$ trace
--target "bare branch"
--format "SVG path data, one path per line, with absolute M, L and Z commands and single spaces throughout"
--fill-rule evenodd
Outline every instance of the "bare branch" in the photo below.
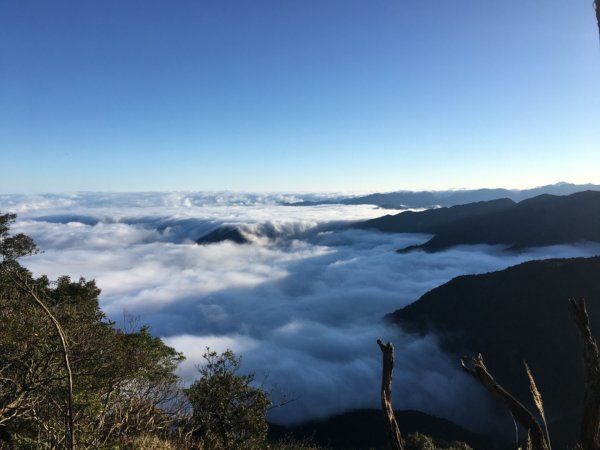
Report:
M 392 382 L 392 377 L 394 361 L 394 350 L 391 342 L 384 344 L 379 338 L 377 342 L 383 354 L 383 365 L 381 391 L 381 400 L 384 417 L 390 448 L 393 450 L 404 450 L 404 444 L 394 413 L 391 402 Z
M 479 382 L 493 395 L 502 401 L 509 410 L 515 419 L 530 433 L 532 446 L 532 450 L 549 450 L 549 446 L 541 427 L 532 413 L 499 384 L 495 380 L 485 365 L 481 353 L 475 358 L 471 358 L 465 362 L 465 360 L 461 360 L 461 365 L 465 371 L 471 375 Z

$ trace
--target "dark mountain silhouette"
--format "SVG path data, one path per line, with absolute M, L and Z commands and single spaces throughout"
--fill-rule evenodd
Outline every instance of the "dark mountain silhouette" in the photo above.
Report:
M 501 244 L 515 250 L 531 247 L 553 245 L 588 241 L 600 242 L 600 191 L 586 191 L 565 196 L 541 195 L 515 204 L 510 199 L 505 199 L 416 212 L 405 212 L 391 216 L 387 216 L 353 225 L 362 228 L 372 228 L 387 232 L 429 233 L 436 235 L 424 244 L 407 248 L 401 251 L 420 249 L 430 252 L 440 251 L 457 245 L 488 244 L 492 245 Z
M 587 301 L 593 332 L 600 340 L 600 257 L 587 258 L 557 259 L 528 262 L 494 273 L 458 277 L 424 295 L 414 303 L 391 314 L 388 318 L 401 326 L 404 330 L 418 334 L 435 333 L 439 336 L 443 349 L 457 356 L 464 355 L 481 353 L 496 379 L 524 402 L 530 403 L 529 389 L 521 361 L 526 360 L 532 370 L 542 394 L 551 427 L 551 437 L 557 449 L 573 443 L 577 434 L 583 394 L 583 378 L 581 348 L 578 335 L 567 310 L 567 299 L 571 297 L 585 297 Z
M 380 410 L 365 410 L 353 411 L 334 416 L 321 421 L 311 421 L 301 425 L 288 427 L 270 424 L 269 429 L 269 437 L 274 440 L 289 436 L 299 441 L 307 439 L 315 445 L 336 449 L 387 449 L 387 438 Z M 396 417 L 402 432 L 403 436 L 417 432 L 448 442 L 455 441 L 467 442 L 475 450 L 491 450 L 495 448 L 491 440 L 480 435 L 470 432 L 447 420 L 428 415 L 418 411 L 395 411 Z
M 543 186 L 522 190 L 494 189 L 458 190 L 436 191 L 401 191 L 386 193 L 377 193 L 364 196 L 352 197 L 338 197 L 326 200 L 298 202 L 292 204 L 298 206 L 308 206 L 324 204 L 344 204 L 348 205 L 371 204 L 386 208 L 400 209 L 405 208 L 430 208 L 438 206 L 450 206 L 474 202 L 487 201 L 502 198 L 507 198 L 517 202 L 543 194 L 566 195 L 585 190 L 593 190 L 600 191 L 600 185 L 588 184 L 578 185 L 562 182 Z
M 482 215 L 498 212 L 505 211 L 516 204 L 510 199 L 498 199 L 493 201 L 480 202 L 426 210 L 417 212 L 413 211 L 408 211 L 394 215 L 388 215 L 356 224 L 356 228 L 375 229 L 386 232 L 421 233 L 436 234 L 446 229 L 449 225 L 462 220 L 469 220 Z
M 226 241 L 230 241 L 238 244 L 242 244 L 249 243 L 249 241 L 242 233 L 239 229 L 233 226 L 222 226 L 211 232 L 203 236 L 196 240 L 196 244 L 208 244 L 221 242 Z
M 473 244 L 502 244 L 516 250 L 525 248 L 587 241 L 600 242 L 600 192 L 586 191 L 564 196 L 555 196 L 546 194 L 522 201 L 508 209 L 484 214 L 455 222 L 436 233 L 434 237 L 420 247 L 429 252 L 439 251 L 456 245 Z

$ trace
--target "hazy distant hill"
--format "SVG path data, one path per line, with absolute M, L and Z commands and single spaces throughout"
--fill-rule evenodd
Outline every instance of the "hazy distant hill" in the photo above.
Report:
M 387 438 L 383 422 L 381 410 L 356 410 L 325 419 L 321 421 L 313 421 L 297 426 L 287 427 L 270 424 L 269 434 L 272 439 L 280 439 L 286 436 L 290 436 L 300 441 L 307 439 L 316 445 L 337 449 L 387 449 Z M 470 432 L 447 420 L 428 415 L 418 411 L 396 411 L 395 413 L 403 436 L 417 432 L 447 441 L 460 441 L 468 443 L 475 450 L 491 450 L 495 447 L 488 438 Z
M 458 277 L 424 295 L 414 303 L 387 316 L 408 331 L 418 333 L 434 332 L 440 336 L 443 349 L 457 355 L 457 365 L 459 355 L 482 353 L 488 366 L 498 381 L 524 401 L 529 399 L 528 387 L 522 364 L 523 359 L 530 365 L 541 391 L 550 421 L 559 421 L 554 428 L 555 440 L 562 444 L 573 440 L 578 430 L 578 416 L 581 407 L 583 374 L 579 337 L 567 311 L 567 299 L 571 297 L 586 297 L 594 335 L 600 339 L 600 257 L 587 258 L 559 259 L 528 262 L 494 273 Z
M 502 244 L 514 249 L 588 241 L 600 243 L 600 191 L 586 191 L 565 196 L 541 195 L 516 204 L 507 199 L 477 203 L 417 212 L 405 212 L 392 216 L 386 216 L 354 225 L 363 228 L 372 228 L 387 232 L 411 232 L 430 233 L 436 235 L 424 244 L 403 250 L 421 249 L 431 252 L 439 251 L 457 245 L 482 244 Z
M 558 183 L 524 190 L 492 189 L 462 190 L 434 191 L 402 191 L 386 193 L 378 193 L 356 197 L 340 197 L 324 200 L 292 203 L 297 206 L 306 206 L 324 204 L 344 204 L 348 205 L 371 204 L 386 208 L 429 208 L 437 206 L 450 206 L 474 202 L 487 201 L 502 198 L 507 198 L 517 202 L 543 194 L 566 195 L 585 190 L 591 190 L 600 191 L 600 185 L 589 184 L 579 185 L 567 183 Z

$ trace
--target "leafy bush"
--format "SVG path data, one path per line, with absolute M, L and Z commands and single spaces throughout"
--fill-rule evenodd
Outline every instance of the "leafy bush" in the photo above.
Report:
M 191 422 L 194 430 L 194 435 L 201 438 L 206 449 L 255 449 L 264 448 L 268 426 L 265 417 L 266 411 L 270 404 L 267 394 L 264 390 L 252 386 L 254 374 L 242 375 L 238 373 L 241 365 L 240 360 L 230 349 L 219 355 L 207 348 L 204 357 L 206 364 L 199 368 L 200 378 L 185 391 L 193 410 Z
M 0 422 L 6 433 L 12 434 L 19 448 L 68 448 L 69 435 L 65 431 L 69 400 L 68 390 L 69 386 L 65 360 L 65 349 L 57 332 L 57 322 L 65 336 L 73 379 L 72 411 L 75 422 L 75 438 L 78 448 L 116 448 L 126 439 L 146 435 L 165 436 L 169 434 L 173 421 L 180 417 L 184 399 L 175 370 L 183 356 L 150 334 L 147 327 L 126 332 L 116 328 L 99 308 L 98 298 L 100 291 L 94 281 L 78 280 L 62 277 L 53 283 L 44 276 L 36 278 L 17 261 L 20 257 L 35 253 L 37 249 L 31 239 L 24 235 L 13 236 L 8 234 L 15 215 L 0 215 L 0 349 Z

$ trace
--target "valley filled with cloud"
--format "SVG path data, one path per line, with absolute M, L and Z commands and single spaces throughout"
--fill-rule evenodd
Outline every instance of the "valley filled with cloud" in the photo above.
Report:
M 0 210 L 19 213 L 14 231 L 29 234 L 44 252 L 21 261 L 37 275 L 46 274 L 52 279 L 62 275 L 95 279 L 102 290 L 101 306 L 110 319 L 124 326 L 133 318 L 188 357 L 179 370 L 186 381 L 194 380 L 206 346 L 221 352 L 228 348 L 242 356 L 242 369 L 255 372 L 258 380 L 276 399 L 285 398 L 294 400 L 270 412 L 270 419 L 277 423 L 295 423 L 358 408 L 378 408 L 381 356 L 375 341 L 378 337 L 395 344 L 394 406 L 399 409 L 416 409 L 452 420 L 475 430 L 488 431 L 498 422 L 494 407 L 477 385 L 460 370 L 457 360 L 440 350 L 435 335 L 413 336 L 386 322 L 383 316 L 418 299 L 421 295 L 459 275 L 490 272 L 533 259 L 599 255 L 600 245 L 572 245 L 530 249 L 517 253 L 486 245 L 456 247 L 438 253 L 412 252 L 400 254 L 395 250 L 427 241 L 429 235 L 384 233 L 350 228 L 350 223 L 397 212 L 366 205 L 289 206 L 280 203 L 322 197 L 217 193 L 92 194 L 0 197 Z M 222 226 L 237 226 L 249 242 L 243 245 L 228 241 L 206 244 L 195 243 L 199 238 Z

